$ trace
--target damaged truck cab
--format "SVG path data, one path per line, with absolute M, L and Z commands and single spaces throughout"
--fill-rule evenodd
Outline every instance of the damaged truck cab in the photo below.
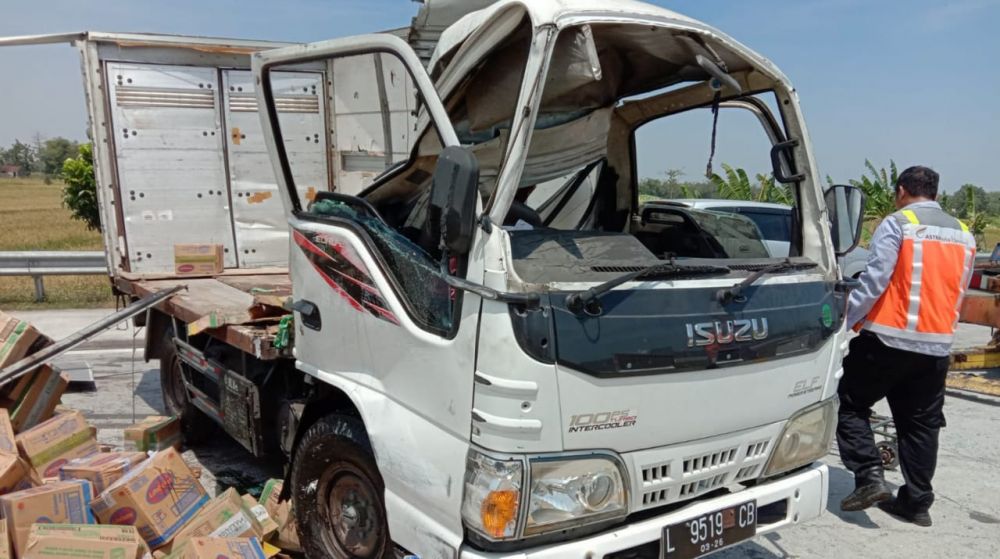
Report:
M 159 359 L 165 409 L 180 416 L 189 443 L 210 437 L 216 424 L 254 455 L 283 454 L 300 543 L 309 557 L 652 557 L 690 559 L 817 517 L 826 506 L 829 473 L 823 463 L 836 423 L 836 389 L 848 340 L 843 315 L 847 288 L 836 261 L 859 240 L 863 199 L 852 187 L 822 187 L 795 89 L 773 64 L 716 29 L 667 10 L 630 0 L 426 0 L 410 32 L 365 35 L 303 45 L 162 35 L 85 33 L 0 39 L 0 47 L 71 41 L 80 50 L 108 269 L 117 294 L 133 299 L 187 289 L 160 302 L 146 318 L 146 359 Z M 793 209 L 787 254 L 775 259 L 759 227 L 745 216 L 639 197 L 640 154 L 652 154 L 661 170 L 680 166 L 669 145 L 702 145 L 710 172 L 717 140 L 730 141 L 732 130 L 719 115 L 744 114 L 763 140 L 740 148 L 758 155 Z M 178 246 L 212 254 L 207 272 L 178 266 Z M 676 122 L 701 122 L 678 136 Z
M 424 557 L 614 557 L 635 552 L 664 557 L 698 557 L 750 537 L 818 517 L 825 507 L 829 474 L 823 464 L 836 421 L 836 386 L 847 341 L 843 318 L 845 290 L 835 259 L 858 242 L 861 195 L 847 186 L 822 190 L 795 90 L 770 62 L 717 30 L 666 10 L 640 3 L 569 0 L 526 3 L 508 0 L 467 15 L 444 32 L 426 69 L 409 45 L 392 35 L 367 35 L 260 52 L 253 57 L 261 122 L 290 224 L 296 367 L 329 399 L 314 399 L 293 419 L 302 423 L 291 463 L 292 492 L 304 545 L 314 555 L 380 557 L 392 544 Z M 754 225 L 742 217 L 639 202 L 635 130 L 649 123 L 691 111 L 717 112 L 723 108 L 749 111 L 765 130 L 773 174 L 794 196 L 794 228 L 789 258 L 772 259 Z M 329 103 L 366 116 L 354 124 L 333 127 L 331 143 L 354 146 L 375 176 L 357 196 L 302 178 L 288 151 L 296 143 L 294 115 L 284 114 L 276 76 L 313 72 L 337 91 Z M 364 84 L 352 68 L 376 67 Z

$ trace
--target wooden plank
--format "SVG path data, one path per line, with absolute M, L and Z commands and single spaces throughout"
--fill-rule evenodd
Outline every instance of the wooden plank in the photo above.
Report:
M 268 275 L 236 276 L 229 276 L 216 278 L 221 282 L 229 286 L 251 294 L 257 291 L 271 295 L 282 295 L 287 296 L 291 295 L 292 287 L 290 277 L 286 274 L 270 274 Z
M 159 280 L 133 281 L 117 277 L 115 284 L 120 291 L 138 298 L 179 284 L 188 286 L 188 290 L 169 299 L 157 307 L 161 311 L 182 321 L 189 324 L 218 309 L 242 312 L 255 303 L 252 295 L 211 278 L 175 278 Z M 260 324 L 226 325 L 205 332 L 219 340 L 263 360 L 271 360 L 286 357 L 285 351 L 274 348 L 273 343 L 276 330 L 276 325 Z
M 223 273 L 211 278 L 233 277 L 259 275 L 288 275 L 288 268 L 282 267 L 269 267 L 267 268 L 239 269 L 226 269 Z M 117 277 L 130 281 L 156 280 L 171 279 L 199 279 L 193 276 L 180 276 L 170 273 L 159 273 L 155 274 L 149 273 L 144 274 L 140 273 L 134 273 L 122 270 L 116 270 Z
M 1000 379 L 986 377 L 977 375 L 961 374 L 949 374 L 946 381 L 946 385 L 950 388 L 968 391 L 991 396 L 1000 396 Z
M 1000 368 L 1000 348 L 987 347 L 989 348 L 981 348 L 965 351 L 957 351 L 952 353 L 951 358 L 950 371 L 975 370 Z
M 967 292 L 963 302 L 959 320 L 965 323 L 976 324 L 994 327 L 1000 327 L 1000 294 L 970 288 Z

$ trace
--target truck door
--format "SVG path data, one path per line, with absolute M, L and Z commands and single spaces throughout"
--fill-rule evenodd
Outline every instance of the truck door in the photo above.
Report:
M 351 400 L 365 426 L 384 486 L 387 517 L 393 540 L 410 549 L 423 547 L 418 527 L 431 523 L 446 527 L 456 548 L 461 542 L 460 492 L 454 482 L 463 479 L 470 435 L 479 297 L 451 291 L 440 276 L 435 240 L 420 239 L 436 162 L 442 147 L 459 145 L 454 129 L 418 58 L 406 43 L 392 35 L 369 35 L 263 52 L 254 57 L 255 77 L 262 86 L 258 92 L 262 121 L 286 210 L 291 234 L 289 265 L 293 286 L 295 366 L 318 382 L 335 387 Z M 366 160 L 374 185 L 360 197 L 324 187 L 311 203 L 304 199 L 294 162 L 287 152 L 287 138 L 291 133 L 280 118 L 276 74 L 295 71 L 325 73 L 331 111 L 336 116 L 331 151 L 343 162 Z M 417 117 L 401 115 L 403 107 L 413 107 Z
M 252 72 L 243 70 L 225 70 L 222 76 L 228 142 L 227 151 L 232 194 L 235 241 L 240 267 L 287 266 L 288 231 L 283 208 L 261 129 Z M 302 203 L 310 201 L 319 189 L 325 189 L 328 179 L 327 136 L 325 123 L 326 103 L 324 92 L 323 74 L 315 72 L 285 72 L 272 75 L 279 118 L 286 133 L 283 139 L 298 184 L 302 185 Z
M 178 243 L 207 243 L 223 245 L 225 268 L 237 266 L 224 159 L 217 72 L 214 68 L 116 62 L 108 62 L 106 68 L 107 83 L 110 90 L 112 125 L 123 217 L 128 247 L 128 260 L 131 272 L 172 272 L 174 263 L 173 244 Z

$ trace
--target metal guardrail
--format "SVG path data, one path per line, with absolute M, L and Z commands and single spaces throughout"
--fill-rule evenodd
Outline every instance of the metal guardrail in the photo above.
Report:
M 105 253 L 98 251 L 21 251 L 11 252 L 0 251 L 0 276 L 30 276 L 34 279 L 36 302 L 42 302 L 45 298 L 45 293 L 43 277 L 47 275 L 99 275 L 108 273 Z

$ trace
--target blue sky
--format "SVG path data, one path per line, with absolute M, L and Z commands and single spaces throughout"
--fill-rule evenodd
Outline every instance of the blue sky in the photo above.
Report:
M 658 0 L 659 4 L 714 25 L 773 60 L 797 84 L 821 172 L 841 181 L 860 175 L 866 157 L 882 167 L 892 158 L 901 166 L 920 163 L 934 167 L 942 174 L 942 187 L 950 191 L 967 182 L 1000 191 L 1000 61 L 1000 0 L 756 0 L 752 1 Z M 0 20 L 0 35 L 92 30 L 161 32 L 294 41 L 310 41 L 407 25 L 419 6 L 409 0 L 170 0 L 3 0 L 5 17 Z M 0 145 L 8 145 L 15 137 L 29 141 L 33 135 L 83 137 L 86 124 L 76 51 L 62 45 L 0 50 Z M 640 172 L 653 176 L 671 167 L 682 168 L 690 179 L 704 171 L 708 140 L 705 120 L 692 117 L 689 124 L 678 123 L 671 131 L 649 129 L 643 137 L 649 145 L 640 150 Z M 756 143 L 742 141 L 742 134 L 755 134 L 736 117 L 731 124 L 723 118 L 718 162 L 729 162 L 754 171 L 765 155 Z

